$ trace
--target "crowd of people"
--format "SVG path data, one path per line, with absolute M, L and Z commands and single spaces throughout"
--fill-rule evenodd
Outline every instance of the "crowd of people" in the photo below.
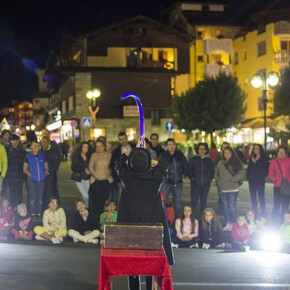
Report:
M 290 180 L 290 159 L 287 155 L 287 149 L 281 145 L 277 151 L 277 157 L 269 163 L 262 145 L 253 144 L 251 153 L 243 154 L 243 158 L 227 142 L 223 142 L 220 153 L 213 143 L 210 149 L 206 143 L 200 143 L 195 146 L 196 154 L 189 152 L 187 159 L 173 138 L 168 138 L 164 146 L 159 145 L 159 135 L 154 132 L 144 144 L 153 160 L 157 160 L 166 169 L 163 183 L 160 190 L 163 198 L 163 206 L 166 214 L 173 247 L 201 247 L 205 249 L 216 247 L 224 247 L 228 243 L 237 249 L 249 245 L 255 247 L 259 235 L 270 222 L 277 225 L 281 224 L 280 233 L 284 235 L 284 241 L 290 245 L 290 237 L 289 206 L 290 194 L 281 191 L 282 179 Z M 65 210 L 59 206 L 59 196 L 57 182 L 57 173 L 61 160 L 68 160 L 68 143 L 63 144 L 61 150 L 54 141 L 50 141 L 50 132 L 44 129 L 39 142 L 33 131 L 27 132 L 27 140 L 22 144 L 17 135 L 7 130 L 2 131 L 0 141 L 0 188 L 2 200 L 0 210 L 0 240 L 6 240 L 11 236 L 17 239 L 27 239 L 47 240 L 57 244 L 69 235 L 74 242 L 82 242 L 96 244 L 102 242 L 105 222 L 116 222 L 118 206 L 122 190 L 122 183 L 115 164 L 124 153 L 129 154 L 136 146 L 129 142 L 125 132 L 119 132 L 118 137 L 119 145 L 115 148 L 103 137 L 99 137 L 96 141 L 92 140 L 80 142 L 74 149 L 71 155 L 71 177 L 82 197 L 75 202 L 76 210 L 71 229 L 67 228 Z M 246 214 L 237 214 L 236 205 L 240 187 L 247 178 L 252 207 Z M 274 204 L 272 214 L 267 217 L 265 197 L 265 179 L 267 175 L 274 184 Z M 217 194 L 219 198 L 219 215 L 206 204 L 213 179 L 217 187 Z M 191 202 L 185 206 L 182 198 L 184 178 L 189 178 L 191 187 Z M 22 183 L 26 184 L 28 193 L 27 204 L 23 203 Z

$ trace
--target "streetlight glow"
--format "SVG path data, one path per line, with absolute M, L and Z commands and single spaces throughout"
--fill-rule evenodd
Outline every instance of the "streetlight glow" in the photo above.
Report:
M 272 72 L 270 72 L 267 77 L 267 82 L 271 87 L 275 87 L 278 83 L 279 82 L 279 78 L 277 74 L 278 73 Z
M 261 87 L 263 82 L 262 77 L 260 74 L 255 74 L 251 79 L 251 83 L 254 88 L 259 88 Z
M 99 89 L 93 89 L 95 90 L 91 90 L 87 91 L 86 96 L 87 98 L 91 100 L 91 99 L 95 99 L 99 97 L 100 97 L 101 93 Z

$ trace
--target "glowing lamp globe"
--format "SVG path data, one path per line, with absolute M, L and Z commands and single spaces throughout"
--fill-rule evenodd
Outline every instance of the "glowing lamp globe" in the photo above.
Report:
M 259 88 L 261 87 L 263 82 L 262 77 L 260 74 L 255 74 L 251 79 L 251 83 L 254 88 Z
M 275 87 L 278 83 L 279 82 L 279 78 L 277 74 L 278 73 L 272 72 L 270 72 L 267 77 L 267 82 L 271 87 Z

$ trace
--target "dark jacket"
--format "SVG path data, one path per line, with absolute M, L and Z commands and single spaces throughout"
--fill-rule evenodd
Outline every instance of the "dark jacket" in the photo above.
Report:
M 87 212 L 89 212 L 87 220 L 85 222 L 79 212 L 76 212 L 74 216 L 73 223 L 73 229 L 77 231 L 81 234 L 83 235 L 85 231 L 90 231 L 97 230 L 98 228 L 98 223 L 96 218 L 94 214 L 89 211 Z
M 112 156 L 111 158 L 109 167 L 110 167 L 114 181 L 119 182 L 120 182 L 120 180 L 118 174 L 116 170 L 116 164 L 117 160 L 122 154 L 121 149 L 121 145 L 120 145 L 112 152 Z M 129 143 L 129 144 L 133 150 L 134 147 L 135 149 L 135 145 L 131 143 Z
M 128 157 L 124 153 L 117 161 L 117 168 L 123 187 L 119 203 L 117 221 L 126 223 L 130 222 L 135 223 L 163 223 L 164 235 L 163 244 L 170 264 L 174 263 L 173 255 L 171 245 L 165 213 L 162 207 L 162 203 L 159 189 L 164 180 L 164 169 L 159 164 L 153 168 L 151 167 L 149 171 L 141 175 L 137 175 L 129 169 L 126 162 Z
M 247 170 L 247 178 L 249 182 L 249 183 L 256 184 L 261 184 L 265 183 L 265 177 L 266 177 L 268 173 L 269 165 L 268 161 L 266 158 L 262 158 L 260 157 L 256 162 L 255 164 L 250 157 L 249 162 L 249 164 Z
M 201 158 L 200 156 L 196 155 L 189 160 L 189 174 L 192 181 L 194 183 L 200 186 L 203 186 L 210 183 L 214 176 L 214 165 L 209 157 L 207 157 Z
M 19 182 L 23 181 L 25 176 L 23 172 L 23 165 L 26 152 L 22 146 L 18 146 L 16 149 L 11 146 L 7 147 L 6 146 L 6 150 L 8 159 L 8 168 L 6 173 L 6 177 L 8 181 L 12 181 Z
M 180 150 L 176 150 L 172 156 L 168 151 L 165 151 L 160 157 L 160 161 L 165 164 L 166 168 L 166 182 L 174 184 L 182 183 L 183 182 L 183 178 L 187 176 L 189 177 L 189 169 L 187 161 L 184 155 Z
M 165 150 L 159 145 L 156 147 L 150 146 L 150 148 L 156 152 L 157 156 L 157 158 L 159 158 L 161 154 L 165 152 Z
M 50 175 L 52 175 L 56 173 L 59 168 L 59 167 L 61 160 L 61 156 L 59 152 L 59 150 L 54 150 L 51 146 L 45 151 L 40 151 L 45 155 L 45 159 L 48 164 L 49 174 Z
M 28 214 L 24 217 L 20 216 L 22 215 L 17 214 L 14 221 L 14 227 L 17 231 L 21 231 L 24 230 L 28 232 L 32 230 L 33 230 L 33 223 L 32 223 L 30 214 L 26 213 Z M 22 223 L 23 228 L 21 228 L 20 223 Z
M 205 231 L 201 225 L 200 230 L 200 234 L 201 242 L 204 243 L 212 245 L 210 246 L 213 247 L 214 247 L 224 242 L 222 238 L 223 237 L 222 233 L 222 229 L 217 227 L 218 226 L 214 226 L 213 223 L 206 223 L 206 227 Z
M 80 156 L 79 157 L 73 160 L 72 161 L 71 166 L 71 170 L 74 172 L 81 173 L 82 177 L 82 179 L 87 180 L 90 178 L 90 175 L 87 175 L 85 171 L 86 167 L 88 170 L 89 164 L 89 159 L 88 157 L 86 161 Z

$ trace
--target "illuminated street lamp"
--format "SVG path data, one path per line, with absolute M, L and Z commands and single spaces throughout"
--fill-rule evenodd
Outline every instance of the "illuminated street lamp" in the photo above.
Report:
M 89 106 L 89 112 L 90 110 L 93 126 L 94 127 L 95 127 L 96 115 L 99 110 L 99 108 L 100 107 L 96 106 L 96 99 L 100 97 L 101 93 L 102 92 L 98 89 L 93 89 L 95 90 L 91 90 L 87 91 L 86 96 L 90 101 L 91 99 L 91 106 Z
M 251 79 L 251 83 L 254 88 L 260 88 L 261 86 L 262 92 L 262 99 L 264 107 L 264 147 L 266 151 L 267 135 L 266 129 L 267 127 L 267 118 L 266 113 L 267 109 L 268 95 L 269 86 L 274 87 L 278 84 L 279 80 L 279 78 L 276 72 L 271 72 L 267 75 L 264 71 L 263 73 L 258 73 L 254 75 Z

